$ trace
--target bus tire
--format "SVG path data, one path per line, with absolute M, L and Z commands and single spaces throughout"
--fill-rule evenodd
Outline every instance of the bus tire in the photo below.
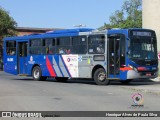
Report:
M 42 72 L 39 66 L 35 66 L 32 71 L 32 75 L 33 79 L 39 81 L 43 81 L 47 79 L 47 77 L 42 77 Z
M 93 77 L 95 82 L 96 82 L 97 85 L 108 85 L 109 84 L 109 80 L 107 79 L 106 78 L 106 71 L 102 68 L 100 68 L 96 70 Z
M 66 82 L 68 79 L 68 77 L 55 77 L 55 80 L 59 82 Z
M 120 81 L 121 83 L 125 85 L 129 84 L 132 80 L 133 79 L 128 79 L 126 80 Z

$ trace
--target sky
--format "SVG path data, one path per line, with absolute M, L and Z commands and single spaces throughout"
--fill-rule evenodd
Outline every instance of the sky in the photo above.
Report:
M 17 22 L 19 28 L 20 27 L 25 27 L 46 28 L 66 28 L 64 29 L 75 28 L 72 26 L 81 24 L 86 25 L 87 28 L 93 28 L 95 29 L 100 27 L 104 25 L 104 23 L 109 23 L 109 18 L 116 10 L 120 10 L 124 1 L 125 0 L 13 0 L 15 1 L 9 0 L 0 0 L 0 7 L 4 8 L 7 12 L 8 11 L 10 16 Z

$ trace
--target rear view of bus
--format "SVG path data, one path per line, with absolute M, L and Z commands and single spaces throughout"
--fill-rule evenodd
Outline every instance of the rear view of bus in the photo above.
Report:
M 133 29 L 128 32 L 129 37 L 128 42 L 127 54 L 128 58 L 128 59 L 127 63 L 128 61 L 129 67 L 133 70 L 129 70 L 127 74 L 127 79 L 144 78 L 153 78 L 157 77 L 158 73 L 158 66 L 157 49 L 157 43 L 156 36 L 155 32 L 151 30 L 147 30 Z

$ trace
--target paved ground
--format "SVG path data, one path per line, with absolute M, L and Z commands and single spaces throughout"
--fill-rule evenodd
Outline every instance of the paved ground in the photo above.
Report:
M 34 81 L 29 77 L 24 77 L 7 74 L 1 71 L 0 74 L 0 111 L 160 111 L 160 83 L 157 79 L 157 83 L 150 80 L 141 81 L 141 80 L 131 82 L 131 84 L 127 85 L 123 85 L 119 82 L 113 81 L 107 86 L 101 86 L 95 85 L 94 81 L 84 80 L 70 80 L 66 83 L 62 83 L 56 82 L 52 79 L 48 79 L 47 81 Z M 134 93 L 139 93 L 143 95 L 144 100 L 143 107 L 131 107 L 134 105 L 132 97 Z M 103 120 L 108 118 L 76 118 L 76 119 L 87 120 Z M 73 118 L 53 118 L 60 120 L 64 119 L 71 120 L 76 120 Z M 136 118 L 130 118 L 134 120 Z M 48 119 L 53 119 L 52 117 Z M 148 118 L 149 120 L 152 118 Z
M 127 85 L 124 87 L 123 88 L 127 89 L 131 89 L 135 91 L 143 92 L 153 94 L 160 95 L 160 79 L 158 76 L 157 78 L 149 80 L 135 80 L 128 85 Z

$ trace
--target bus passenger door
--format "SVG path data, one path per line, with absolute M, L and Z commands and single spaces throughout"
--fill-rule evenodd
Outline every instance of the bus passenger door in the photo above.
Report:
M 18 74 L 26 74 L 27 72 L 27 61 L 26 63 L 27 55 L 27 48 L 28 42 L 19 42 L 18 45 Z
M 108 43 L 107 47 L 108 51 L 107 49 L 108 53 L 107 52 L 108 56 L 107 54 L 108 67 L 108 78 L 119 78 L 120 70 L 120 36 L 116 34 L 110 34 L 108 37 Z

